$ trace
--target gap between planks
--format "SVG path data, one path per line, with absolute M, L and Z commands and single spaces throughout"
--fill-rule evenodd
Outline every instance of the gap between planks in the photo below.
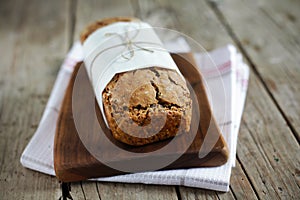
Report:
M 300 138 L 299 138 L 296 130 L 293 125 L 288 118 L 276 99 L 269 88 L 266 82 L 263 78 L 261 74 L 259 73 L 257 68 L 250 58 L 250 57 L 235 33 L 231 27 L 221 11 L 218 7 L 217 2 L 213 1 L 205 0 L 206 2 L 211 8 L 215 13 L 219 20 L 222 24 L 227 32 L 235 43 L 249 64 L 255 74 L 258 78 L 262 84 L 264 88 L 274 103 L 290 129 L 298 143 L 299 145 L 300 141 Z M 277 25 L 277 23 L 272 20 L 271 21 Z
M 141 7 L 141 5 L 140 0 L 130 0 L 132 7 L 134 11 L 134 15 L 142 20 L 144 20 L 145 16 L 144 17 L 143 12 L 150 13 L 151 9 L 159 8 L 169 9 L 168 10 L 170 13 L 175 15 L 173 16 L 177 18 L 175 10 L 169 6 L 170 7 L 164 7 L 162 4 L 164 3 L 161 1 L 155 1 L 151 2 L 154 7 L 152 8 L 151 5 L 149 10 L 143 10 Z M 175 189 L 177 197 L 179 200 L 188 198 L 188 196 L 181 191 L 181 187 L 182 188 L 185 186 L 175 186 Z M 220 198 L 219 194 L 222 194 L 215 191 L 210 191 L 207 195 L 209 196 L 213 194 L 214 194 L 217 199 L 223 198 L 222 197 L 222 195 Z M 227 193 L 231 193 L 233 198 L 237 199 L 230 187 L 230 191 Z M 194 190 L 202 190 L 204 189 L 198 188 L 194 188 Z M 176 27 L 174 27 L 172 28 L 178 29 L 177 25 Z M 206 196 L 206 192 L 204 192 L 202 198 L 205 194 Z M 169 4 L 172 4 L 170 3 L 172 2 L 168 1 Z M 199 194 L 195 193 L 196 196 Z M 161 25 L 162 27 L 166 25 Z M 190 190 L 190 188 L 186 189 L 189 190 Z M 176 25 L 176 23 L 173 24 Z
M 298 144 L 300 143 L 300 138 L 297 133 L 296 129 L 294 127 L 281 107 L 276 99 L 267 85 L 267 84 L 260 73 L 259 73 L 257 68 L 246 51 L 241 42 L 231 27 L 221 11 L 218 7 L 217 2 L 213 1 L 205 0 L 205 1 L 214 12 L 219 20 L 222 24 L 229 35 L 233 40 L 249 64 L 256 76 L 258 77 L 264 88 L 270 97 L 284 119 L 296 140 L 297 140 Z
M 227 32 L 239 49 L 249 64 L 255 74 L 258 78 L 267 94 L 268 94 L 270 98 L 276 107 L 286 123 L 287 123 L 288 127 L 292 133 L 293 136 L 299 144 L 299 138 L 296 130 L 293 125 L 289 120 L 279 103 L 274 96 L 268 86 L 263 77 L 258 70 L 256 66 L 245 49 L 232 28 L 229 24 L 227 20 L 220 9 L 219 8 L 217 4 L 217 2 L 213 1 L 206 0 L 207 5 L 212 9 L 219 20 L 220 21 Z M 237 159 L 240 164 L 252 187 L 258 199 L 260 196 L 257 190 L 255 189 L 254 184 L 250 178 L 248 173 L 238 156 L 237 155 Z M 251 133 L 251 130 L 247 128 Z M 275 23 L 274 20 L 273 23 Z

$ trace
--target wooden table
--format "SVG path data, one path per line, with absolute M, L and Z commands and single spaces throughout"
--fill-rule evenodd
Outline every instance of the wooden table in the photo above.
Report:
M 134 184 L 84 182 L 72 184 L 72 195 L 74 199 L 218 199 L 300 199 L 300 150 L 299 146 L 300 130 L 300 1 L 262 0 L 256 2 L 235 0 L 213 1 L 179 1 L 167 0 L 151 1 L 97 0 L 93 1 L 79 0 L 53 0 L 49 1 L 31 0 L 5 0 L 0 2 L 0 52 L 1 58 L 0 65 L 0 153 L 0 170 L 1 176 L 0 199 L 59 199 L 61 192 L 57 179 L 22 167 L 19 161 L 20 155 L 35 131 L 39 122 L 61 63 L 72 42 L 77 39 L 81 29 L 88 23 L 100 18 L 121 15 L 134 15 L 155 25 L 169 27 L 185 33 L 197 40 L 208 50 L 230 43 L 238 47 L 251 69 L 248 95 L 239 135 L 236 166 L 231 177 L 230 191 L 226 193 L 183 187 Z

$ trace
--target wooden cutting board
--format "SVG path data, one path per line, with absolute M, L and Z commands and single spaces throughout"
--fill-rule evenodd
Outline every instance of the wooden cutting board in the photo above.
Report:
M 115 140 L 112 136 L 109 129 L 105 125 L 101 112 L 96 102 L 95 97 L 84 66 L 79 63 L 77 64 L 73 73 L 65 95 L 60 113 L 56 132 L 54 148 L 54 165 L 57 178 L 61 181 L 66 182 L 71 182 L 85 180 L 90 178 L 103 177 L 127 173 L 112 168 L 99 161 L 98 156 L 103 157 L 108 161 L 120 163 L 137 162 L 147 163 L 158 162 L 165 157 L 178 156 L 179 158 L 162 169 L 170 169 L 200 167 L 218 166 L 223 164 L 227 161 L 229 154 L 227 146 L 219 130 L 211 111 L 205 90 L 202 77 L 192 64 L 194 61 L 191 54 L 187 54 L 175 55 L 171 55 L 184 76 L 190 83 L 192 88 L 188 88 L 196 92 L 192 95 L 193 103 L 198 103 L 193 105 L 193 110 L 191 126 L 191 132 L 195 131 L 191 144 L 187 142 L 190 138 L 192 134 L 182 134 L 175 138 L 139 147 L 131 146 L 122 143 Z M 170 146 L 167 152 L 154 156 L 147 153 L 162 149 L 166 145 Z M 81 129 L 84 128 L 84 132 L 79 135 L 74 120 L 74 116 L 76 116 L 76 123 L 80 123 Z M 105 138 L 122 150 L 120 151 L 103 142 Z M 199 151 L 201 147 L 206 156 L 199 159 Z M 80 98 L 72 98 L 74 90 Z M 134 152 L 138 156 L 131 156 L 125 152 Z M 75 108 L 80 111 L 80 115 L 73 113 Z M 187 150 L 182 154 L 181 150 L 185 145 Z M 200 110 L 200 121 L 198 117 L 199 114 L 196 110 L 197 106 Z M 86 138 L 82 140 L 82 134 L 85 134 Z M 206 135 L 210 139 L 204 139 Z

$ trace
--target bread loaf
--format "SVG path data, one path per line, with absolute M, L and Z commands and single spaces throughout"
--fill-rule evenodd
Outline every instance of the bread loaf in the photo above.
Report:
M 156 66 L 152 66 L 148 68 L 134 70 L 116 74 L 106 87 L 102 93 L 103 105 L 106 118 L 114 138 L 124 143 L 136 146 L 148 144 L 169 138 L 179 134 L 188 134 L 190 127 L 192 111 L 192 102 L 189 91 L 184 80 L 175 70 L 160 68 Z M 85 28 L 80 37 L 82 44 L 95 30 L 116 22 L 123 22 L 136 21 L 139 19 L 127 17 L 116 17 L 97 21 Z

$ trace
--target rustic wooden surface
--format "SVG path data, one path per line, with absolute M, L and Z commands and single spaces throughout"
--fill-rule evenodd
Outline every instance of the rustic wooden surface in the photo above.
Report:
M 197 40 L 208 50 L 230 43 L 235 44 L 243 54 L 251 68 L 251 76 L 246 104 L 240 131 L 237 154 L 237 166 L 233 170 L 229 193 L 224 193 L 184 187 L 131 184 L 85 182 L 72 184 L 72 196 L 76 199 L 245 199 L 297 199 L 300 195 L 300 155 L 299 151 L 300 127 L 300 48 L 299 44 L 300 26 L 300 1 L 291 0 L 255 1 L 226 0 L 220 1 L 185 1 L 163 0 L 150 1 L 134 0 L 130 1 L 118 0 L 111 1 L 97 0 L 54 0 L 50 1 L 28 0 L 1 0 L 0 5 L 0 51 L 1 55 L 0 68 L 0 162 L 0 199 L 59 199 L 61 192 L 56 178 L 24 169 L 19 162 L 20 155 L 37 127 L 61 63 L 65 54 L 73 41 L 78 39 L 78 34 L 85 24 L 99 18 L 120 15 L 134 15 L 159 26 L 169 27 L 184 32 Z

